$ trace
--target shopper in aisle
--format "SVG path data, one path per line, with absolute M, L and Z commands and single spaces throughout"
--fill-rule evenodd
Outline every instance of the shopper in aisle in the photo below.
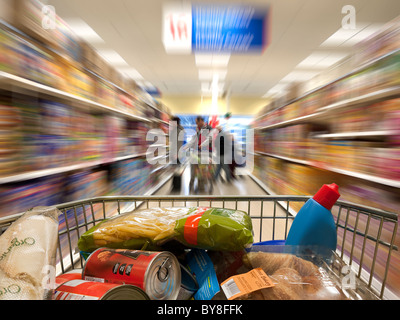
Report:
M 236 172 L 236 168 L 238 165 L 236 161 L 236 154 L 238 151 L 238 146 L 236 145 L 236 141 L 233 135 L 234 134 L 230 134 L 231 140 L 231 154 L 232 160 L 229 164 L 230 173 L 233 180 L 237 178 L 235 172 Z
M 217 166 L 215 174 L 214 179 L 217 180 L 220 174 L 222 169 L 224 170 L 227 182 L 230 183 L 232 179 L 232 176 L 230 166 L 233 162 L 232 154 L 231 150 L 233 150 L 233 136 L 228 132 L 226 132 L 221 126 L 217 127 L 218 134 L 215 140 L 215 146 L 217 161 Z M 222 175 L 221 180 L 223 181 Z
M 178 117 L 173 117 L 171 122 L 170 123 L 170 161 L 174 164 L 181 164 L 183 161 L 182 157 L 180 157 L 180 152 L 182 149 L 184 142 L 185 133 L 184 129 L 181 125 L 180 118 Z
M 182 154 L 182 147 L 184 143 L 184 139 L 185 133 L 184 128 L 181 126 L 179 117 L 174 117 L 170 123 L 170 150 L 169 148 L 170 154 L 170 163 L 175 166 L 172 181 L 172 189 L 175 191 L 180 191 L 182 184 L 182 177 L 184 168 L 183 164 L 185 161 Z
M 198 116 L 196 119 L 196 133 L 189 142 L 185 145 L 184 150 L 193 149 L 194 153 L 193 151 L 191 162 L 191 176 L 189 185 L 191 190 L 194 185 L 195 176 L 196 172 L 196 167 L 198 164 L 198 159 L 204 158 L 211 157 L 212 153 L 212 143 L 213 131 L 212 127 L 206 124 L 202 116 Z

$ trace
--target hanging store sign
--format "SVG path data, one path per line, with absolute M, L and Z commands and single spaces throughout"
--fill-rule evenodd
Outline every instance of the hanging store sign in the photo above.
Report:
M 213 5 L 209 4 L 205 5 L 197 4 L 171 4 L 164 7 L 163 22 L 163 42 L 167 53 L 213 52 L 214 53 L 243 53 L 250 52 L 261 53 L 268 44 L 269 8 L 263 8 L 246 5 Z

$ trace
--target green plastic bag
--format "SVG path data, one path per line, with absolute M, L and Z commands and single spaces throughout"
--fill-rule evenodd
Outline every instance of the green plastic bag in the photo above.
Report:
M 237 210 L 200 207 L 178 207 L 173 208 L 149 208 L 119 215 L 101 222 L 83 234 L 78 241 L 78 246 L 81 251 L 91 252 L 100 247 L 135 249 L 158 250 L 162 249 L 162 245 L 172 239 L 179 241 L 189 248 L 194 248 L 223 251 L 238 251 L 251 246 L 253 242 L 252 222 L 247 213 Z

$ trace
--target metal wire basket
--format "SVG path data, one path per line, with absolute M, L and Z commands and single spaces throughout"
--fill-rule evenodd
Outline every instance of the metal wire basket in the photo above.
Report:
M 252 219 L 255 243 L 270 240 L 285 240 L 296 212 L 294 208 L 299 209 L 310 197 L 306 196 L 134 196 L 110 196 L 82 200 L 61 204 L 56 206 L 62 213 L 59 218 L 59 229 L 57 263 L 57 274 L 63 273 L 74 268 L 82 268 L 84 261 L 77 249 L 77 241 L 82 234 L 101 221 L 114 215 L 131 211 L 138 208 L 192 206 L 204 206 L 235 209 L 246 211 Z M 387 298 L 388 279 L 396 272 L 395 266 L 390 263 L 393 252 L 398 250 L 395 241 L 397 230 L 397 214 L 356 204 L 338 201 L 332 210 L 336 223 L 338 243 L 334 261 L 329 267 L 332 277 L 343 280 L 348 274 L 343 274 L 343 266 L 348 266 L 356 277 L 358 285 L 351 293 L 352 298 L 373 298 L 382 299 Z M 21 214 L 0 218 L 0 231 L 4 232 Z

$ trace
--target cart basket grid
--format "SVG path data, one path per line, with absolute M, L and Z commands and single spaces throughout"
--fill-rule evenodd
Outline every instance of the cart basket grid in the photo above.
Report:
M 99 197 L 55 205 L 60 210 L 57 261 L 57 273 L 63 273 L 73 268 L 81 268 L 85 262 L 77 249 L 77 241 L 82 234 L 101 221 L 116 214 L 120 214 L 140 208 L 162 207 L 203 206 L 234 209 L 247 212 L 253 220 L 254 242 L 286 239 L 295 214 L 310 197 L 306 196 L 176 196 L 117 196 Z M 397 214 L 390 212 L 348 202 L 338 201 L 332 210 L 336 225 L 338 238 L 337 247 L 335 258 L 343 265 L 350 266 L 352 271 L 361 282 L 378 298 L 383 299 L 390 276 L 394 267 L 390 263 L 393 253 L 398 255 L 398 248 L 395 242 L 397 230 Z M 0 231 L 4 232 L 21 214 L 0 218 Z M 342 269 L 330 266 L 334 277 L 343 278 Z

